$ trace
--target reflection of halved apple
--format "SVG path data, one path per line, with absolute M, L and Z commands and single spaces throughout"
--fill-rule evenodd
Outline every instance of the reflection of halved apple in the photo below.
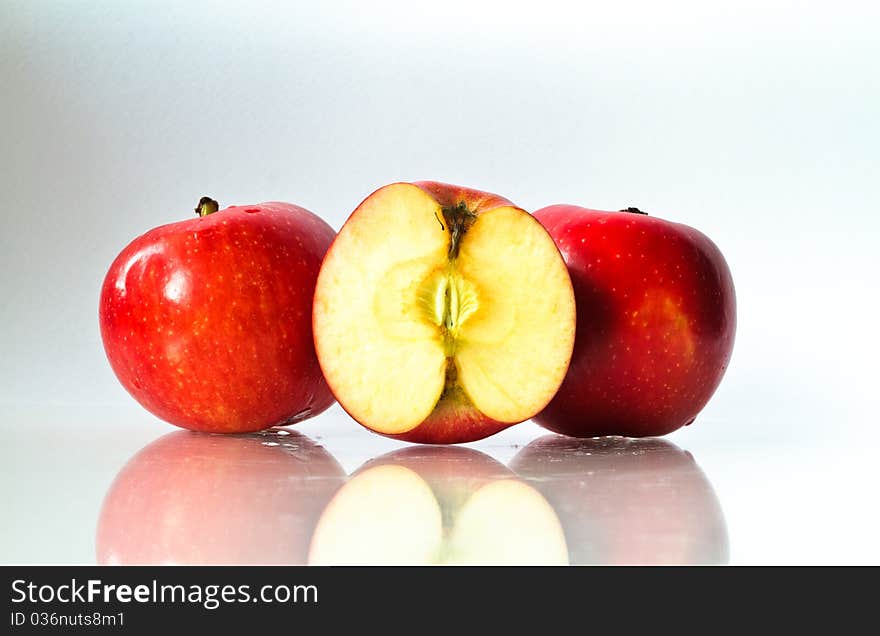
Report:
M 226 436 L 176 432 L 163 436 L 140 451 L 120 471 L 105 497 L 97 527 L 97 561 L 101 564 L 304 564 L 311 534 L 323 507 L 345 480 L 345 470 L 322 448 L 301 434 L 276 429 L 245 436 Z
M 573 348 L 575 307 L 571 282 L 561 255 L 549 235 L 533 217 L 499 196 L 444 184 L 423 182 L 391 184 L 373 193 L 351 215 L 328 252 L 319 275 L 314 302 L 314 335 L 321 368 L 340 404 L 362 425 L 382 434 L 417 442 L 450 443 L 476 440 L 534 416 L 550 401 L 565 375 Z
M 318 564 L 563 564 L 567 562 L 567 551 L 561 526 L 552 508 L 537 490 L 516 479 L 505 467 L 475 450 L 456 448 L 415 449 L 394 452 L 365 464 L 336 495 L 325 510 L 315 529 L 310 550 L 310 562 Z
M 553 435 L 535 440 L 518 453 L 510 465 L 512 470 L 537 488 L 553 506 L 562 522 L 569 550 L 570 561 L 575 564 L 720 564 L 728 561 L 728 539 L 724 516 L 711 485 L 690 454 L 663 440 L 618 438 L 574 439 Z

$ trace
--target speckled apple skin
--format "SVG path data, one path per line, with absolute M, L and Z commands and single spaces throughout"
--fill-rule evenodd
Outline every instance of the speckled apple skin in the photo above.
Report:
M 729 363 L 734 343 L 736 323 L 735 290 L 728 265 L 716 245 L 696 229 L 636 212 L 606 212 L 569 205 L 555 205 L 538 210 L 534 215 L 553 237 L 569 269 L 575 293 L 577 322 L 574 350 L 568 373 L 556 396 L 534 421 L 555 432 L 578 437 L 621 435 L 635 437 L 664 435 L 692 422 L 713 395 Z
M 155 228 L 131 242 L 113 262 L 102 286 L 99 313 L 102 338 L 109 362 L 123 386 L 146 409 L 167 422 L 196 431 L 240 433 L 293 423 L 324 411 L 334 400 L 323 378 L 314 349 L 311 325 L 312 303 L 318 270 L 336 232 L 310 211 L 291 204 L 272 202 L 249 206 L 233 206 L 212 214 Z

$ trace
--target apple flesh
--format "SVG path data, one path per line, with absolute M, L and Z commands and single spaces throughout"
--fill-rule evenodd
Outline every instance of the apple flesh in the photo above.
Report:
M 231 207 L 216 212 L 216 203 L 206 198 L 200 202 L 200 217 L 155 228 L 131 242 L 113 262 L 103 284 L 100 301 L 100 325 L 104 347 L 113 370 L 124 387 L 146 409 L 167 422 L 196 431 L 242 433 L 295 422 L 320 413 L 334 401 L 316 359 L 311 329 L 312 298 L 320 264 L 336 233 L 313 213 L 292 204 L 276 203 Z
M 532 216 L 496 195 L 434 182 L 389 184 L 372 194 L 350 216 L 328 252 L 318 277 L 314 307 L 314 337 L 321 368 L 337 400 L 353 418 L 369 429 L 390 437 L 423 443 L 452 443 L 478 440 L 535 415 L 549 402 L 566 373 L 573 345 L 575 322 L 574 295 L 565 265 L 550 236 Z
M 96 547 L 98 564 L 306 564 L 313 529 L 325 505 L 345 482 L 345 472 L 327 451 L 305 436 L 284 430 L 272 430 L 244 436 L 201 435 L 185 431 L 169 433 L 138 452 L 122 469 L 105 495 L 97 526 Z
M 718 387 L 732 354 L 736 322 L 735 293 L 730 271 L 720 251 L 705 235 L 690 227 L 645 215 L 634 209 L 606 212 L 566 205 L 555 205 L 537 211 L 534 216 L 545 226 L 557 244 L 569 269 L 577 303 L 577 333 L 571 362 L 566 378 L 555 397 L 535 421 L 554 432 L 581 437 L 616 435 L 637 437 L 664 435 L 692 422 Z
M 723 564 L 729 559 L 728 535 L 724 516 L 712 486 L 691 455 L 665 440 L 609 437 L 586 440 L 547 435 L 532 442 L 515 456 L 509 468 L 541 492 L 558 514 L 564 530 L 571 563 L 581 565 L 609 565 L 632 564 L 648 565 Z
M 558 565 L 567 563 L 567 551 L 561 525 L 554 511 L 539 492 L 516 477 L 498 462 L 475 450 L 451 447 L 416 447 L 394 452 L 366 463 L 334 497 L 317 523 L 309 553 L 310 563 L 329 565 L 395 564 L 399 565 L 478 564 Z

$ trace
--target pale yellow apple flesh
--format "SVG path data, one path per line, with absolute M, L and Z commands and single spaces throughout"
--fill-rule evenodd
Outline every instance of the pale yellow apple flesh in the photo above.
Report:
M 434 412 L 450 413 L 463 403 L 495 422 L 516 423 L 535 415 L 553 397 L 567 370 L 574 339 L 574 297 L 565 264 L 551 238 L 530 214 L 508 205 L 473 214 L 465 203 L 446 209 L 429 194 L 413 184 L 394 184 L 379 190 L 364 201 L 341 230 L 322 267 L 315 294 L 314 321 L 316 346 L 323 372 L 341 405 L 360 423 L 382 434 L 403 434 L 416 428 Z

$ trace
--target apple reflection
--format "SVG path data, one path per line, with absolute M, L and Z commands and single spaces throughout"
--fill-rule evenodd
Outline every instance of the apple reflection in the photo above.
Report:
M 332 499 L 318 522 L 310 549 L 310 562 L 317 564 L 566 564 L 568 559 L 565 538 L 557 515 L 542 495 L 495 460 L 478 451 L 457 447 L 435 447 L 419 446 L 392 452 L 364 464 Z
M 575 439 L 552 435 L 534 441 L 516 455 L 510 465 L 512 470 L 540 491 L 552 505 L 561 521 L 569 551 L 569 561 L 574 564 L 721 564 L 728 562 L 728 534 L 721 507 L 710 483 L 689 453 L 664 440 L 616 438 Z
M 575 439 L 552 435 L 533 441 L 516 455 L 508 468 L 476 449 L 446 446 L 412 446 L 370 460 L 347 478 L 343 469 L 326 450 L 303 435 L 281 428 L 237 437 L 180 431 L 165 435 L 136 454 L 117 475 L 104 500 L 97 527 L 97 561 L 102 564 L 456 564 L 522 565 L 599 564 L 714 564 L 728 561 L 728 538 L 723 514 L 711 485 L 689 453 L 664 440 L 615 438 Z
M 238 436 L 201 434 L 184 431 L 171 433 L 146 446 L 125 465 L 106 494 L 97 526 L 96 551 L 99 564 L 305 564 L 311 535 L 323 508 L 345 480 L 345 471 L 326 450 L 301 434 L 278 428 L 260 433 Z

